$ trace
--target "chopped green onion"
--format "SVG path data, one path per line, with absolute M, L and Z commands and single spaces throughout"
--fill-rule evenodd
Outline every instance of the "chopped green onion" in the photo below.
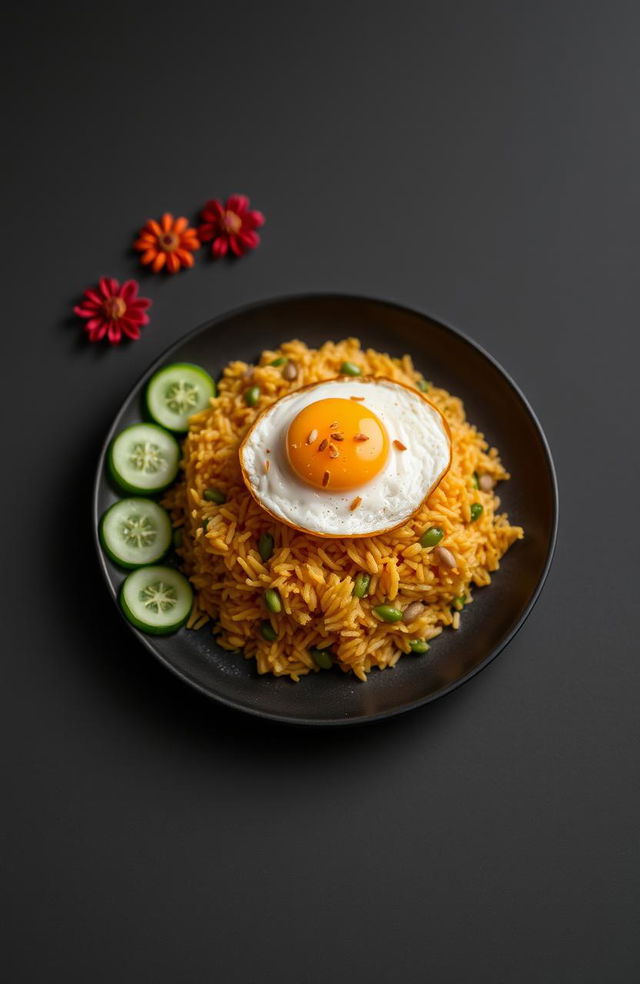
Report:
M 393 623 L 401 620 L 403 616 L 403 612 L 392 606 L 384 604 L 373 608 L 374 613 L 384 622 Z
M 277 634 L 273 628 L 270 622 L 265 620 L 260 623 L 260 631 L 263 638 L 267 641 L 271 642 L 277 639 Z
M 274 538 L 270 533 L 266 532 L 260 535 L 258 545 L 258 550 L 262 560 L 265 562 L 269 560 L 273 553 L 274 545 Z
M 253 386 L 246 390 L 244 394 L 244 399 L 247 406 L 252 407 L 256 406 L 260 399 L 261 391 L 258 386 Z
M 265 604 L 269 611 L 275 614 L 281 613 L 282 608 L 281 599 L 277 589 L 267 589 L 264 594 Z
M 208 488 L 203 492 L 203 497 L 206 501 L 213 502 L 219 505 L 226 503 L 226 497 L 224 493 L 215 488 Z
M 316 647 L 311 647 L 310 652 L 316 664 L 322 669 L 331 669 L 333 662 L 332 656 L 329 649 L 320 649 Z
M 363 598 L 368 594 L 371 578 L 369 574 L 362 572 L 356 576 L 352 592 L 352 596 L 359 599 Z
M 431 526 L 422 535 L 420 541 L 421 547 L 426 548 L 436 546 L 444 538 L 444 530 L 437 526 Z

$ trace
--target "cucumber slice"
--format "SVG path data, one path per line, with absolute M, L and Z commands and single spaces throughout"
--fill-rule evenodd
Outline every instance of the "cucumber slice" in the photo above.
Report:
M 114 440 L 109 450 L 108 462 L 112 474 L 117 483 L 126 491 L 139 494 L 158 492 L 167 487 L 175 478 L 178 470 L 180 454 L 179 446 L 172 434 L 154 424 L 135 424 L 122 431 Z
M 100 537 L 104 550 L 114 562 L 126 568 L 133 568 L 154 563 L 161 559 L 170 546 L 172 534 L 170 519 L 166 511 L 156 503 L 148 499 L 140 498 L 129 498 L 118 501 L 109 508 L 103 516 L 100 525 Z
M 125 617 L 137 628 L 144 632 L 157 635 L 171 633 L 180 628 L 188 618 L 192 605 L 193 598 L 191 586 L 184 576 L 173 568 L 162 566 L 146 566 L 131 572 L 122 584 L 120 591 L 120 604 Z
M 187 430 L 190 417 L 208 406 L 210 399 L 216 395 L 215 383 L 208 373 L 198 366 L 187 363 L 175 363 L 160 370 L 153 375 L 147 386 L 146 393 L 146 404 L 149 414 L 157 423 L 174 431 L 183 432 Z

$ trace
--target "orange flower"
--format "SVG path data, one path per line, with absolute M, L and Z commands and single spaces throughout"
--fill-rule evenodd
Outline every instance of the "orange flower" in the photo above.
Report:
M 153 272 L 156 273 L 164 269 L 170 273 L 176 273 L 182 268 L 191 268 L 194 263 L 193 252 L 201 246 L 195 229 L 189 227 L 187 218 L 182 217 L 175 219 L 171 213 L 165 213 L 159 222 L 149 219 L 140 231 L 133 247 L 142 253 L 140 260 L 143 265 L 150 265 Z

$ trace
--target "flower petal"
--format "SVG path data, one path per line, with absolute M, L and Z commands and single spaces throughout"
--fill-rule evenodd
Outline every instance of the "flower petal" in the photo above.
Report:
M 164 232 L 170 232 L 173 222 L 173 215 L 170 213 L 164 213 L 161 218 L 161 227 Z
M 217 223 L 207 223 L 199 226 L 197 231 L 200 242 L 208 242 L 212 240 L 217 233 Z
M 265 218 L 264 214 L 256 210 L 249 210 L 243 217 L 244 226 L 252 229 L 258 228 L 265 224 Z
M 196 234 L 196 230 L 189 230 L 181 236 L 180 247 L 188 249 L 197 249 L 201 246 Z
M 239 233 L 238 238 L 247 249 L 254 249 L 260 244 L 260 236 L 254 230 L 247 230 Z
M 157 242 L 157 238 L 150 236 L 142 236 L 137 239 L 133 242 L 133 247 L 138 250 L 145 250 L 155 246 Z
M 175 252 L 167 253 L 166 267 L 170 273 L 177 273 L 180 269 L 180 261 Z
M 124 301 L 128 304 L 136 299 L 137 297 L 139 285 L 136 280 L 130 279 L 123 283 L 120 291 L 120 295 Z
M 127 317 L 132 312 L 138 313 L 147 310 L 151 305 L 151 300 L 146 298 L 137 298 L 130 302 L 127 307 Z
M 108 339 L 111 344 L 118 344 L 121 339 L 121 328 L 119 322 L 113 320 L 109 323 L 108 332 Z
M 102 322 L 99 327 L 89 332 L 89 340 L 92 342 L 96 342 L 101 340 L 105 335 L 107 331 L 107 322 Z
M 213 241 L 212 246 L 212 252 L 215 257 L 222 257 L 226 255 L 228 251 L 228 242 L 225 237 L 219 236 Z
M 140 262 L 144 265 L 150 264 L 154 259 L 159 252 L 154 248 L 150 248 L 140 256 Z
M 101 294 L 94 289 L 88 289 L 84 291 L 84 298 L 97 306 L 101 306 L 103 302 L 103 298 Z
M 192 267 L 194 264 L 194 257 L 192 253 L 185 249 L 180 248 L 176 249 L 174 254 L 185 267 Z
M 127 336 L 132 339 L 136 339 L 140 338 L 141 333 L 138 325 L 127 320 L 128 319 L 123 319 L 121 323 L 123 332 Z
M 166 260 L 167 254 L 164 252 L 158 252 L 152 264 L 152 270 L 157 273 L 164 267 Z
M 188 226 L 188 219 L 184 217 L 180 217 L 175 220 L 173 227 L 174 233 L 179 234 L 183 232 Z
M 250 201 L 246 195 L 234 194 L 227 199 L 226 205 L 226 209 L 239 213 L 243 213 L 248 209 Z
M 244 247 L 242 243 L 236 235 L 229 235 L 229 245 L 232 252 L 237 256 L 242 256 L 245 251 Z
M 206 202 L 201 211 L 201 217 L 208 221 L 214 221 L 222 216 L 224 211 L 224 206 L 220 200 L 210 200 Z
M 90 318 L 95 316 L 97 312 L 97 308 L 80 305 L 73 306 L 73 312 L 80 317 L 85 318 Z

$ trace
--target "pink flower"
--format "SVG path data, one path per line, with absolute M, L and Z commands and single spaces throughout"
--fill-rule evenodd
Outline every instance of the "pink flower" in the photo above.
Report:
M 198 229 L 198 236 L 201 242 L 212 242 L 211 250 L 214 257 L 221 257 L 226 255 L 229 249 L 237 256 L 241 256 L 248 251 L 257 247 L 261 239 L 255 230 L 263 225 L 266 220 L 261 212 L 249 209 L 250 199 L 243 195 L 231 195 L 224 204 L 218 200 L 211 200 L 206 203 L 201 212 L 201 224 Z
M 149 323 L 149 318 L 146 312 L 151 303 L 150 299 L 138 297 L 138 283 L 132 279 L 121 284 L 114 278 L 101 277 L 97 287 L 87 288 L 84 292 L 82 302 L 74 307 L 74 313 L 87 320 L 83 328 L 88 334 L 89 341 L 96 342 L 106 337 L 110 344 L 119 344 L 123 335 L 133 340 L 140 338 L 140 327 Z

